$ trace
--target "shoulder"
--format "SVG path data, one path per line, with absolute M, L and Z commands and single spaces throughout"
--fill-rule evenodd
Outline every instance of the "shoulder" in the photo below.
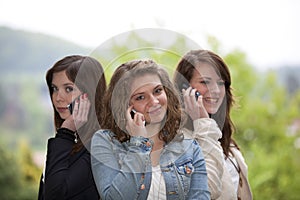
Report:
M 101 129 L 97 131 L 96 131 L 92 138 L 92 145 L 101 142 L 99 143 L 111 142 L 114 136 L 114 133 L 111 131 L 107 129 Z
M 170 151 L 177 152 L 177 153 L 180 152 L 191 153 L 197 151 L 201 151 L 201 148 L 199 144 L 195 139 L 188 138 L 184 138 L 181 140 L 173 141 L 168 144 L 166 148 Z

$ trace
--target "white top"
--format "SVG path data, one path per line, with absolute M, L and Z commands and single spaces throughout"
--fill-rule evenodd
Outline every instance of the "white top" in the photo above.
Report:
M 240 176 L 238 170 L 239 172 L 239 167 L 237 162 L 235 158 L 236 157 L 234 157 L 230 154 L 228 158 L 225 161 L 225 165 L 232 178 L 233 184 L 234 184 L 234 188 L 237 193 L 238 190 L 239 180 Z
M 158 166 L 152 166 L 152 179 L 149 193 L 147 199 L 148 200 L 166 200 L 166 190 L 165 181 L 161 170 L 160 165 L 156 165 Z

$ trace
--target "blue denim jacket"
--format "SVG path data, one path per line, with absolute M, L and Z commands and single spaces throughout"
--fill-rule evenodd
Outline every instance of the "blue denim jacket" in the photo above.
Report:
M 150 189 L 152 175 L 151 170 L 152 169 L 150 155 L 152 147 L 152 143 L 148 138 L 140 137 L 131 137 L 130 141 L 121 143 L 113 137 L 115 134 L 108 130 L 98 130 L 95 134 L 92 140 L 91 151 L 92 169 L 97 188 L 102 199 L 109 199 L 128 200 L 141 199 L 146 200 Z M 194 139 L 184 139 L 182 140 L 175 140 L 166 145 L 161 153 L 160 160 L 160 165 L 166 185 L 166 191 L 167 199 L 210 199 L 210 194 L 208 188 L 206 167 L 200 146 Z

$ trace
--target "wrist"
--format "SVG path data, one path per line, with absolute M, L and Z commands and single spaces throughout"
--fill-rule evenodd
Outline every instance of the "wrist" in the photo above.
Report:
M 60 127 L 62 128 L 58 128 L 57 131 L 57 135 L 67 135 L 68 137 L 69 138 L 75 142 L 73 143 L 77 143 L 78 141 L 78 135 L 77 131 L 74 131 L 69 129 L 65 127 Z

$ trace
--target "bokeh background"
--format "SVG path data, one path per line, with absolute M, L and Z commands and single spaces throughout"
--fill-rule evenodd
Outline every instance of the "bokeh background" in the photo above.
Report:
M 300 195 L 300 40 L 300 12 L 300 2 L 296 0 L 251 1 L 223 0 L 204 1 L 200 0 L 174 1 L 137 1 L 103 1 L 89 0 L 85 1 L 71 0 L 58 1 L 34 0 L 0 0 L 0 169 L 0 199 L 4 200 L 37 199 L 39 179 L 43 169 L 47 139 L 55 134 L 53 125 L 52 110 L 45 79 L 45 73 L 58 59 L 71 54 L 93 55 L 103 64 L 108 81 L 114 68 L 107 67 L 110 63 L 103 54 L 94 54 L 97 47 L 116 35 L 136 29 L 145 28 L 159 28 L 175 31 L 185 36 L 176 38 L 168 47 L 172 52 L 187 48 L 186 36 L 203 48 L 214 51 L 223 57 L 231 70 L 234 94 L 238 103 L 231 114 L 237 128 L 234 136 L 240 145 L 249 168 L 249 178 L 255 199 L 278 199 L 297 200 Z M 143 46 L 148 45 L 150 41 L 135 34 L 131 34 L 125 43 L 118 41 L 112 42 L 110 56 L 118 56 L 131 48 L 126 45 L 134 42 Z M 149 57 L 155 60 L 164 58 L 171 68 L 176 66 L 179 58 L 171 54 L 150 52 L 138 53 L 120 58 L 120 62 L 137 57 Z

